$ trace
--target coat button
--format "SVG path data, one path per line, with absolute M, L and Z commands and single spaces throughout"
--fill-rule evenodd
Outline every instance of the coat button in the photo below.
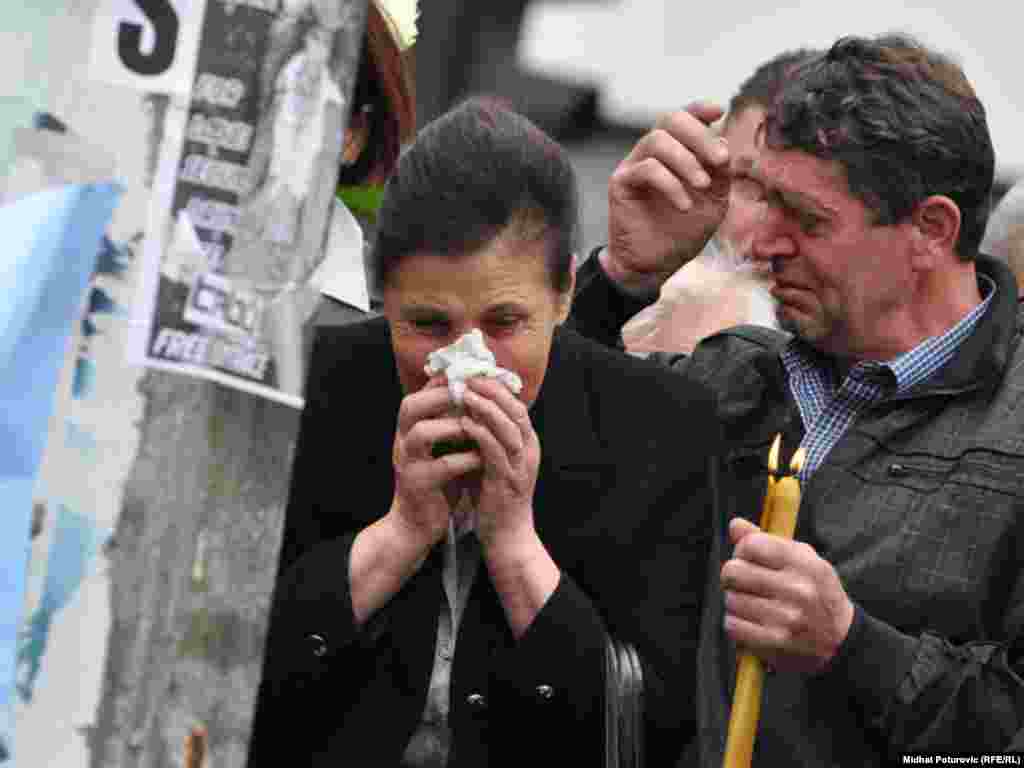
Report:
M 479 713 L 485 711 L 487 704 L 485 697 L 479 693 L 471 693 L 466 697 L 466 702 L 471 711 Z
M 547 701 L 553 698 L 554 694 L 554 690 L 551 685 L 544 684 L 536 686 L 535 692 L 539 700 L 543 701 Z
M 317 658 L 322 658 L 328 653 L 328 647 L 326 639 L 321 634 L 310 634 L 308 640 L 313 656 Z

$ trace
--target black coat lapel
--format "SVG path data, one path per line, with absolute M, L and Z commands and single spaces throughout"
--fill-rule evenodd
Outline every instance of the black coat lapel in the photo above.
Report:
M 598 422 L 597 405 L 594 401 L 594 388 L 590 380 L 593 370 L 585 356 L 582 340 L 573 333 L 559 328 L 555 333 L 545 378 L 537 399 L 531 410 L 531 419 L 541 440 L 543 463 L 562 469 L 595 469 L 605 464 L 606 458 L 596 430 Z

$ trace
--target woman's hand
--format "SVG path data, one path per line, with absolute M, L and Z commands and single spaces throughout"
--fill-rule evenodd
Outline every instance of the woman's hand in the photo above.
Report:
M 419 569 L 435 543 L 447 534 L 450 506 L 444 490 L 455 479 L 481 466 L 480 457 L 474 452 L 451 453 L 436 459 L 431 454 L 432 445 L 439 440 L 457 440 L 466 438 L 458 417 L 452 415 L 452 403 L 443 379 L 432 380 L 421 390 L 405 397 L 401 404 L 393 449 L 395 492 L 391 508 L 385 516 L 358 533 L 354 540 L 349 559 L 349 581 L 353 614 L 356 625 L 360 626 L 395 595 L 409 577 Z
M 477 510 L 477 536 L 485 551 L 534 533 L 533 498 L 540 458 L 540 446 L 526 406 L 503 385 L 494 379 L 480 377 L 469 380 L 464 402 L 466 411 L 461 420 L 461 425 L 466 434 L 477 443 L 482 464 L 471 491 Z
M 466 413 L 461 420 L 466 434 L 477 442 L 482 467 L 474 481 L 480 484 L 472 489 L 477 513 L 476 531 L 492 583 L 501 601 L 513 635 L 517 638 L 522 636 L 558 586 L 560 571 L 541 541 L 534 526 L 533 497 L 540 460 L 539 440 L 532 426 L 526 406 L 497 381 L 479 378 L 470 380 L 464 400 Z
M 434 443 L 441 440 L 458 441 L 469 437 L 459 417 L 454 414 L 452 401 L 443 377 L 436 377 L 418 392 L 406 396 L 401 403 L 393 449 L 393 461 L 395 481 L 395 495 L 389 515 L 401 530 L 426 551 L 446 535 L 451 506 L 445 490 L 454 480 L 481 467 L 481 457 L 476 451 L 449 453 L 436 458 L 431 454 Z

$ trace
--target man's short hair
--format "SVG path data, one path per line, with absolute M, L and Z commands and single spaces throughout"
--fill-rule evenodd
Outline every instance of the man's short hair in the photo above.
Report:
M 910 37 L 892 34 L 874 38 L 842 37 L 826 52 L 799 67 L 786 82 L 768 114 L 764 139 L 771 149 L 794 149 L 837 162 L 845 171 L 850 192 L 876 214 L 876 224 L 887 225 L 902 221 L 927 196 L 944 195 L 960 207 L 961 227 L 956 249 L 961 260 L 974 259 L 985 230 L 994 175 L 994 154 L 983 107 L 960 67 L 948 57 L 928 49 Z
M 741 85 L 730 101 L 728 107 L 729 119 L 739 115 L 749 107 L 758 107 L 767 110 L 777 97 L 785 81 L 799 65 L 809 60 L 820 52 L 813 49 L 803 48 L 785 51 L 762 63 Z

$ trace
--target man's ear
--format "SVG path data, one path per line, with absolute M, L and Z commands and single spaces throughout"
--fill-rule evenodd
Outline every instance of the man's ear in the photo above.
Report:
M 959 208 L 950 198 L 940 195 L 933 195 L 919 202 L 911 215 L 911 223 L 914 239 L 915 260 L 921 267 L 935 265 L 941 262 L 944 255 L 956 253 L 961 221 Z

